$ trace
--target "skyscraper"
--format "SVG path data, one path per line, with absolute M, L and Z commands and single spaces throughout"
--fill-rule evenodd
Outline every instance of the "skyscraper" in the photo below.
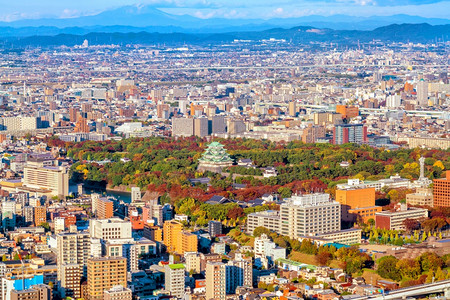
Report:
M 422 79 L 417 84 L 417 99 L 418 105 L 423 106 L 423 107 L 428 105 L 428 83 L 426 82 Z

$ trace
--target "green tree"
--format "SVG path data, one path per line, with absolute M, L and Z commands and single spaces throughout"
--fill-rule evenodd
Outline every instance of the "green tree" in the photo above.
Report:
M 401 274 L 399 270 L 397 268 L 398 259 L 393 256 L 387 256 L 380 258 L 378 261 L 377 273 L 384 278 L 391 279 L 395 281 L 400 281 L 401 279 Z

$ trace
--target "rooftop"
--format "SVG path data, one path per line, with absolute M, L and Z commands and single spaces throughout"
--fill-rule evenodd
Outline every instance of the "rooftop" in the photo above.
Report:
M 183 269 L 186 267 L 182 264 L 172 264 L 168 265 L 168 267 L 174 270 L 177 269 Z

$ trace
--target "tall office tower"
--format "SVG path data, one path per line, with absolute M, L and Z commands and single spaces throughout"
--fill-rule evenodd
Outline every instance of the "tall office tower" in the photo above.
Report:
M 122 220 L 122 219 L 116 217 L 109 219 L 90 219 L 89 230 L 91 237 L 105 240 L 106 241 L 113 239 L 128 239 L 132 238 L 132 229 L 131 222 Z
M 170 292 L 170 296 L 174 296 L 177 298 L 182 298 L 185 292 L 185 268 L 183 264 L 170 264 L 165 266 L 165 287 L 166 291 Z
M 438 179 L 434 179 L 433 182 L 434 186 L 433 189 L 433 196 L 434 200 L 433 201 L 434 207 L 450 207 L 450 170 L 445 171 L 445 178 Z
M 114 213 L 113 202 L 105 197 L 100 197 L 96 203 L 97 204 L 96 213 L 98 219 L 107 219 L 112 218 Z
M 206 265 L 206 270 L 205 274 L 206 280 L 206 300 L 226 300 L 226 265 L 221 262 L 208 262 Z
M 87 268 L 87 296 L 89 300 L 99 300 L 104 298 L 104 291 L 119 285 L 127 288 L 127 263 L 126 258 L 120 257 L 102 257 L 100 258 L 92 258 L 88 259 Z
M 381 207 L 375 205 L 375 188 L 366 186 L 360 183 L 358 179 L 348 180 L 348 184 L 338 188 L 336 191 L 336 199 L 341 205 L 341 219 L 344 221 L 349 221 L 353 222 L 360 219 L 366 222 L 370 219 L 375 219 L 375 213 L 381 211 Z
M 90 103 L 82 103 L 81 105 L 81 109 L 83 113 L 93 112 L 92 111 L 92 107 L 94 106 Z
M 94 194 L 91 194 L 91 207 L 92 213 L 96 214 L 97 212 L 98 202 L 100 198 L 100 195 L 96 193 L 92 193 Z
M 25 223 L 25 226 L 32 226 L 30 225 L 34 224 L 34 208 L 31 206 L 24 206 L 22 210 L 22 215 L 24 219 Z
M 362 124 L 337 124 L 333 129 L 333 144 L 357 143 L 362 143 L 368 141 L 367 136 L 367 128 Z
M 241 120 L 230 120 L 228 124 L 227 131 L 227 133 L 232 134 L 236 134 L 244 132 L 247 130 L 245 122 Z
M 417 104 L 423 107 L 428 106 L 428 83 L 426 82 L 422 79 L 417 84 Z
M 163 242 L 167 248 L 167 252 L 175 252 L 180 254 L 184 254 L 186 252 L 197 252 L 198 248 L 198 239 L 196 235 L 182 231 L 184 226 L 179 222 L 172 220 L 164 222 L 163 229 Z
M 215 237 L 222 234 L 222 223 L 218 221 L 209 221 L 208 224 L 208 230 L 209 234 L 213 237 Z
M 132 203 L 136 202 L 140 202 L 142 199 L 142 195 L 141 191 L 139 187 L 132 187 L 131 190 L 131 199 Z
M 67 297 L 71 295 L 75 298 L 81 297 L 81 292 L 80 281 L 82 276 L 86 277 L 87 273 L 87 260 L 90 255 L 90 248 L 91 240 L 89 234 L 86 232 L 82 232 L 78 233 L 61 233 L 56 235 L 57 243 L 57 262 L 59 286 L 63 294 Z
M 172 136 L 183 136 L 188 137 L 194 135 L 194 119 L 192 118 L 173 118 L 172 121 Z
M 132 300 L 132 293 L 131 289 L 118 285 L 111 288 L 112 289 L 106 290 L 104 292 L 104 300 Z
M 299 237 L 313 234 L 337 231 L 340 230 L 340 224 L 341 220 L 340 215 L 340 204 L 336 201 L 331 200 L 329 194 L 321 193 L 317 193 L 313 194 L 303 195 L 299 196 L 295 195 L 288 199 L 280 206 L 280 216 L 281 220 L 280 227 L 281 234 L 289 237 L 295 239 Z
M 66 197 L 69 193 L 69 183 L 68 168 L 55 166 L 55 159 L 49 159 L 43 156 L 28 157 L 27 163 L 24 168 L 23 186 L 38 189 L 50 190 L 53 196 Z
M 16 202 L 14 201 L 3 201 L 1 207 L 2 227 L 4 231 L 8 231 L 15 230 L 16 222 Z
M 226 133 L 226 125 L 225 116 L 221 115 L 217 115 L 210 117 L 210 118 L 208 122 L 209 126 L 208 133 L 211 134 L 222 133 Z
M 70 122 L 76 122 L 78 117 L 79 111 L 77 108 L 71 107 L 69 109 L 69 116 Z
M 201 117 L 199 118 L 195 118 L 194 121 L 194 135 L 200 137 L 204 137 L 208 135 L 208 119 L 205 117 Z
M 290 103 L 289 101 L 289 105 L 288 110 L 289 116 L 294 117 L 296 116 L 297 110 L 296 102 L 295 101 L 291 101 Z
M 47 215 L 46 217 L 47 212 L 47 208 L 44 206 L 36 206 L 34 209 L 34 220 L 35 226 L 39 226 L 44 223 L 47 222 Z
M 243 257 L 241 253 L 236 253 L 235 259 L 228 262 L 226 266 L 226 294 L 235 294 L 237 287 L 245 286 L 252 287 L 253 279 L 253 271 L 252 258 L 247 259 Z

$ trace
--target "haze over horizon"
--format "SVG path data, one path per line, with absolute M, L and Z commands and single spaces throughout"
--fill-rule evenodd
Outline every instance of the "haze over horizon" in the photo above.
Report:
M 55 18 L 74 18 L 82 16 L 94 15 L 102 12 L 130 5 L 157 8 L 170 14 L 181 15 L 185 14 L 199 18 L 207 19 L 212 18 L 251 19 L 291 18 L 314 15 L 328 16 L 335 15 L 345 15 L 365 17 L 376 16 L 387 16 L 401 14 L 431 18 L 449 18 L 448 11 L 450 11 L 450 1 L 430 0 L 421 1 L 417 0 L 319 0 L 308 1 L 304 0 L 299 1 L 289 0 L 274 1 L 266 0 L 249 0 L 244 3 L 236 0 L 152 0 L 146 1 L 124 0 L 100 0 L 90 1 L 86 0 L 72 1 L 63 0 L 63 1 L 42 0 L 38 2 L 30 0 L 19 0 L 14 2 L 3 3 L 0 15 L 0 21 L 7 22 L 28 19 Z

